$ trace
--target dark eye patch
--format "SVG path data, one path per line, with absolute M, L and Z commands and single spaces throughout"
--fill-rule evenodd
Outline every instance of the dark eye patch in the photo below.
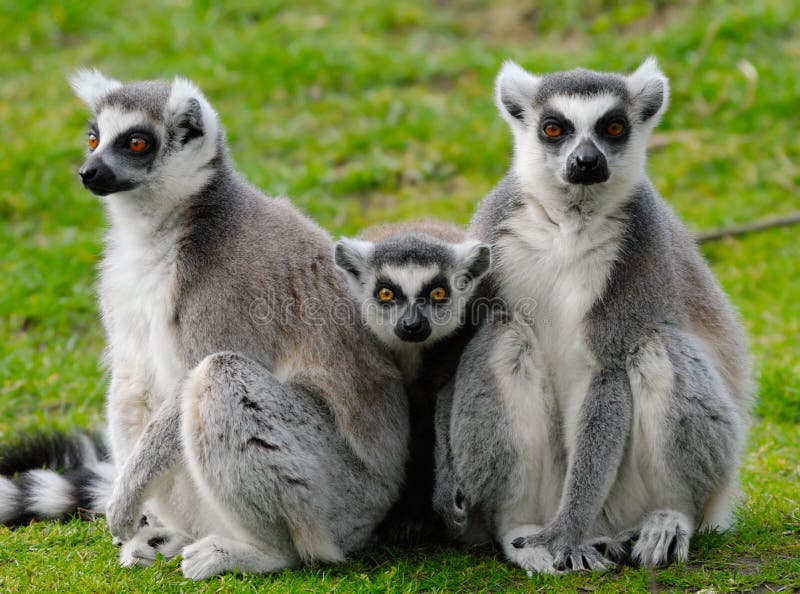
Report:
M 624 143 L 628 138 L 630 134 L 630 123 L 624 110 L 620 108 L 611 109 L 599 119 L 595 126 L 595 131 L 598 137 L 602 138 L 609 143 L 618 144 Z M 616 122 L 622 124 L 623 128 L 622 133 L 616 136 L 610 135 L 607 130 L 608 126 Z
M 146 129 L 139 127 L 133 127 L 117 135 L 112 145 L 117 149 L 129 153 L 137 158 L 147 156 L 155 153 L 157 148 L 157 142 L 155 133 L 151 130 Z M 132 137 L 139 137 L 146 141 L 148 146 L 143 151 L 136 153 L 129 149 L 129 143 Z
M 405 301 L 405 296 L 402 290 L 396 285 L 388 279 L 380 276 L 376 282 L 373 294 L 374 299 L 381 305 L 389 305 L 391 304 Z M 379 297 L 379 292 L 384 288 L 389 288 L 394 294 L 394 300 L 387 302 L 382 302 Z
M 445 275 L 440 273 L 438 274 L 424 285 L 417 296 L 417 300 L 426 303 L 430 302 L 436 305 L 447 303 L 451 296 L 451 287 L 449 281 Z M 447 295 L 444 300 L 437 302 L 433 302 L 430 297 L 431 290 L 440 287 L 445 290 Z
M 555 145 L 559 144 L 573 133 L 575 129 L 574 123 L 558 111 L 551 109 L 544 109 L 539 120 L 538 131 L 539 139 L 546 144 Z M 556 137 L 550 137 L 545 132 L 545 128 L 553 123 L 562 129 L 562 133 Z

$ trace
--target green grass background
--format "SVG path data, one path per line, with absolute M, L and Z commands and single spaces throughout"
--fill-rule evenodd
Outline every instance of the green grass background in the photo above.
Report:
M 467 223 L 476 203 L 503 174 L 509 161 L 510 135 L 491 103 L 493 76 L 505 57 L 542 72 L 578 66 L 632 70 L 647 54 L 655 54 L 672 82 L 672 104 L 653 140 L 649 170 L 656 186 L 693 229 L 700 230 L 785 212 L 800 207 L 800 4 L 786 0 L 732 3 L 698 0 L 618 3 L 608 0 L 540 0 L 533 9 L 518 0 L 378 3 L 368 0 L 322 3 L 286 1 L 224 3 L 142 0 L 39 2 L 1 0 L 0 11 L 0 441 L 33 427 L 87 425 L 100 421 L 106 380 L 98 364 L 103 342 L 93 293 L 104 220 L 100 202 L 79 186 L 76 174 L 84 153 L 86 112 L 65 83 L 65 74 L 88 64 L 124 80 L 188 75 L 206 91 L 227 129 L 234 158 L 247 177 L 270 194 L 284 194 L 336 235 L 352 233 L 371 223 L 427 215 Z M 743 498 L 736 530 L 696 537 L 688 564 L 655 571 L 625 568 L 598 575 L 528 578 L 491 548 L 365 552 L 342 566 L 307 568 L 264 577 L 225 576 L 195 585 L 182 578 L 176 561 L 144 569 L 119 569 L 104 522 L 40 523 L 14 531 L 0 527 L 0 591 L 271 591 L 562 590 L 569 591 L 668 590 L 763 591 L 800 588 L 800 280 L 800 228 L 794 226 L 710 244 L 703 250 L 740 312 L 751 336 L 759 377 L 757 416 L 743 461 Z

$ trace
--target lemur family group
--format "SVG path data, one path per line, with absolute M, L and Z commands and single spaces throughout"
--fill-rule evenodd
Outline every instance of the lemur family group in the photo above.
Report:
M 738 490 L 737 467 L 749 420 L 752 389 L 747 341 L 734 311 L 685 228 L 650 184 L 645 172 L 647 141 L 668 103 L 669 82 L 651 57 L 629 75 L 578 69 L 537 76 L 507 61 L 496 78 L 495 103 L 513 133 L 514 152 L 508 173 L 480 203 L 468 229 L 432 220 L 380 226 L 337 242 L 287 200 L 263 196 L 234 170 L 219 118 L 201 91 L 187 80 L 121 83 L 93 70 L 79 70 L 70 83 L 91 111 L 87 159 L 78 172 L 84 187 L 101 198 L 109 220 L 98 284 L 99 305 L 107 340 L 108 391 L 105 459 L 84 433 L 63 442 L 68 469 L 20 469 L 15 478 L 0 478 L 0 520 L 8 524 L 72 514 L 79 507 L 104 512 L 124 566 L 148 565 L 158 557 L 182 556 L 182 573 L 195 580 L 226 572 L 266 573 L 315 562 L 338 563 L 355 551 L 387 544 L 496 542 L 510 562 L 532 573 L 604 570 L 617 563 L 657 566 L 686 560 L 695 530 L 729 525 Z

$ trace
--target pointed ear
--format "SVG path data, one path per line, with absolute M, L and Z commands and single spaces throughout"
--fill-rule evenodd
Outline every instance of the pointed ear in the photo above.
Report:
M 79 69 L 68 78 L 69 83 L 77 97 L 89 106 L 93 111 L 101 98 L 110 92 L 122 87 L 122 83 L 117 80 L 105 77 L 98 69 Z
M 368 267 L 368 262 L 373 250 L 374 245 L 370 242 L 347 238 L 343 238 L 336 243 L 334 257 L 336 265 L 341 269 L 347 273 L 351 280 L 359 282 L 361 281 Z
M 627 83 L 635 108 L 639 114 L 642 122 L 650 122 L 655 126 L 666 109 L 669 98 L 669 83 L 667 78 L 660 69 L 655 58 L 650 56 L 631 74 L 627 78 Z
M 170 128 L 175 131 L 177 137 L 183 145 L 196 138 L 205 136 L 215 140 L 219 128 L 218 116 L 199 88 L 187 79 L 177 76 L 173 82 L 169 98 L 166 107 L 165 120 Z
M 531 106 L 534 98 L 541 82 L 541 78 L 530 73 L 512 61 L 505 61 L 497 76 L 495 83 L 495 102 L 501 115 L 512 127 L 524 125 L 525 110 Z
M 479 242 L 474 239 L 455 245 L 455 253 L 459 260 L 456 271 L 455 278 L 456 287 L 460 290 L 467 289 L 471 284 L 475 283 L 479 280 L 488 272 L 491 265 L 491 251 L 488 245 Z

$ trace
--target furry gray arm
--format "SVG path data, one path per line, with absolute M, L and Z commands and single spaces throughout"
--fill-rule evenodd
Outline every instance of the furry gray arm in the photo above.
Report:
M 180 434 L 181 416 L 181 400 L 177 394 L 162 404 L 137 441 L 133 451 L 126 461 L 121 473 L 117 479 L 106 510 L 107 522 L 112 535 L 124 541 L 130 540 L 138 528 L 138 520 L 148 487 L 159 477 L 177 463 L 181 457 L 182 447 Z
M 512 544 L 517 548 L 528 546 L 544 546 L 553 554 L 556 568 L 568 561 L 569 557 L 575 554 L 591 554 L 581 550 L 584 542 L 607 498 L 618 473 L 629 431 L 632 418 L 632 394 L 626 370 L 621 365 L 614 368 L 601 370 L 592 379 L 587 396 L 582 406 L 580 426 L 577 432 L 575 450 L 571 458 L 558 513 L 551 523 L 541 532 L 532 536 L 516 538 Z

